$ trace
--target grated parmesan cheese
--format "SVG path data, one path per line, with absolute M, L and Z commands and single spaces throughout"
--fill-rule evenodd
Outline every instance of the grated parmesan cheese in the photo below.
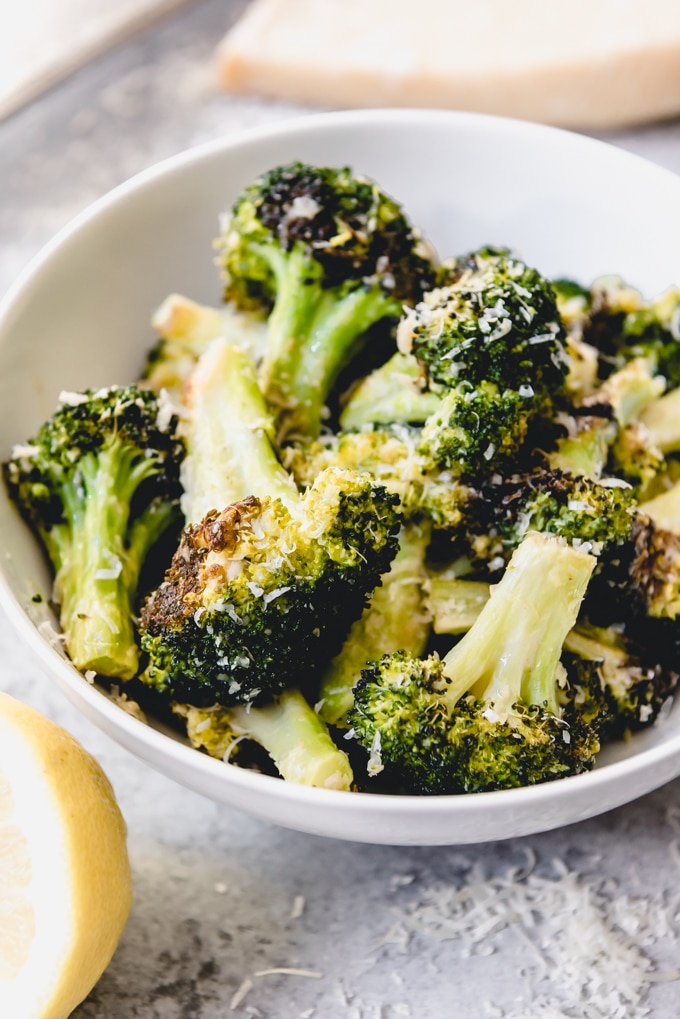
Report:
M 290 915 L 290 919 L 299 919 L 303 914 L 305 907 L 305 897 L 302 895 L 296 895 L 294 899 Z
M 425 889 L 420 900 L 407 909 L 382 942 L 407 944 L 411 937 L 422 934 L 436 941 L 454 941 L 462 958 L 494 954 L 503 933 L 521 941 L 528 947 L 523 974 L 530 981 L 532 1006 L 508 1011 L 493 1002 L 486 1005 L 483 1019 L 604 1019 L 640 1019 L 651 1014 L 643 999 L 653 980 L 677 978 L 678 974 L 659 976 L 644 949 L 661 937 L 673 935 L 677 908 L 664 909 L 663 903 L 614 894 L 605 880 L 586 879 L 569 870 L 561 860 L 552 860 L 553 877 L 536 874 L 534 857 L 530 854 L 524 873 L 516 869 L 486 879 L 479 864 L 474 864 L 465 883 L 460 888 L 452 884 Z

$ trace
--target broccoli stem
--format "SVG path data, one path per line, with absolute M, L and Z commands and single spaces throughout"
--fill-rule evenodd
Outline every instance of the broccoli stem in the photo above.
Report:
M 451 712 L 464 693 L 471 692 L 478 700 L 490 703 L 500 717 L 511 714 L 513 706 L 521 700 L 528 705 L 542 705 L 553 714 L 559 714 L 556 679 L 565 638 L 575 623 L 595 562 L 595 558 L 549 535 L 531 531 L 514 553 L 500 583 L 494 586 L 473 627 L 444 658 L 444 675 L 451 681 L 442 695 Z
M 490 586 L 487 582 L 470 580 L 462 578 L 431 575 L 428 580 L 426 600 L 433 620 L 434 633 L 455 635 L 467 632 L 476 621 L 483 607 L 489 599 Z
M 322 292 L 306 338 L 298 334 L 298 342 L 291 346 L 289 360 L 277 368 L 275 400 L 281 398 L 280 371 L 288 382 L 288 392 L 284 394 L 284 411 L 283 420 L 286 433 L 314 437 L 319 434 L 324 407 L 339 373 L 364 344 L 366 331 L 376 322 L 389 315 L 399 313 L 395 302 L 380 291 L 358 288 L 339 299 L 335 293 Z
M 602 662 L 602 675 L 615 692 L 621 695 L 630 684 L 630 679 L 625 676 L 625 670 L 629 668 L 629 654 L 626 650 L 622 636 L 613 628 L 598 628 L 582 622 L 574 627 L 565 640 L 565 649 L 586 660 Z
M 276 300 L 268 322 L 268 340 L 260 371 L 260 383 L 266 398 L 279 411 L 283 433 L 316 438 L 320 430 L 324 406 L 339 373 L 363 344 L 367 330 L 383 317 L 400 314 L 401 304 L 380 290 L 358 287 L 344 294 L 336 289 L 325 289 L 321 283 L 321 265 L 310 261 L 308 254 L 294 248 L 287 253 L 280 248 L 259 246 L 257 250 L 270 266 L 276 278 Z
M 284 780 L 304 785 L 334 789 L 350 789 L 354 777 L 347 755 L 336 746 L 329 733 L 326 725 L 298 690 L 286 690 L 270 703 L 256 708 L 237 706 L 229 709 L 231 725 L 235 732 L 257 742 L 264 747 Z
M 664 530 L 680 535 L 680 482 L 676 482 L 672 487 L 654 498 L 640 504 L 638 508 L 640 513 L 651 518 L 656 525 Z M 680 392 L 680 389 L 673 392 Z
M 140 483 L 155 472 L 157 466 L 150 460 L 140 460 L 138 451 L 115 439 L 94 455 L 83 456 L 79 465 L 79 479 L 83 491 L 64 487 L 64 506 L 70 527 L 53 528 L 48 547 L 57 549 L 55 588 L 55 598 L 60 604 L 60 620 L 69 654 L 77 668 L 127 680 L 137 673 L 138 659 L 133 620 L 133 602 L 144 556 L 168 523 L 173 508 L 160 506 L 139 518 L 132 526 L 130 544 L 125 543 L 131 501 Z
M 188 413 L 184 432 L 188 451 L 181 470 L 184 492 L 181 506 L 188 523 L 199 523 L 213 508 L 219 511 L 249 495 L 277 497 L 290 509 L 298 505 L 300 497 L 294 482 L 279 462 L 274 449 L 274 422 L 259 387 L 254 363 L 246 352 L 218 338 L 200 359 L 188 382 L 186 398 Z
M 677 452 L 680 448 L 680 388 L 676 388 L 669 393 L 651 402 L 642 413 L 640 418 L 647 430 L 651 443 L 664 453 Z
M 411 355 L 396 353 L 383 365 L 365 377 L 352 393 L 340 417 L 340 425 L 343 430 L 358 429 L 369 423 L 380 424 L 398 423 L 411 424 L 422 424 L 440 407 L 441 397 L 436 393 L 422 390 L 422 371 L 416 359 Z
M 430 618 L 423 606 L 422 589 L 425 578 L 424 562 L 431 532 L 429 525 L 412 525 L 401 530 L 399 549 L 389 572 L 383 575 L 381 585 L 375 589 L 370 603 L 359 620 L 355 622 L 340 652 L 329 664 L 322 676 L 319 693 L 319 713 L 326 723 L 346 727 L 346 717 L 353 704 L 353 688 L 366 664 L 398 649 L 405 650 L 418 657 L 424 653 L 430 630 Z
M 551 469 L 566 471 L 576 476 L 590 478 L 594 480 L 601 478 L 607 463 L 610 447 L 616 436 L 616 426 L 608 419 L 593 416 L 582 420 L 584 424 L 577 433 L 569 435 L 558 441 L 556 449 L 545 456 Z
M 612 409 L 613 415 L 618 424 L 623 427 L 638 419 L 650 405 L 656 402 L 665 389 L 665 380 L 655 373 L 655 366 L 648 358 L 640 357 L 629 361 L 625 366 L 608 377 L 604 383 L 584 401 L 584 405 L 609 404 Z
M 267 342 L 260 371 L 260 380 L 264 391 L 269 399 L 278 406 L 286 406 L 291 398 L 292 373 L 295 362 L 294 348 L 300 339 L 307 336 L 323 292 L 319 280 L 321 269 L 320 263 L 311 262 L 305 252 L 294 247 L 288 253 L 276 245 L 254 245 L 254 251 L 270 266 L 276 281 L 276 299 L 267 323 Z

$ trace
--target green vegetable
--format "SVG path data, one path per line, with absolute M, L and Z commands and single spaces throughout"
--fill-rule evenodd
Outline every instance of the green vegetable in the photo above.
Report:
M 186 486 L 193 508 L 207 478 L 225 482 L 223 493 L 211 491 L 212 508 L 196 523 L 188 523 L 164 581 L 144 604 L 141 616 L 142 645 L 150 660 L 143 678 L 175 699 L 201 706 L 217 701 L 226 704 L 261 701 L 301 681 L 336 652 L 396 553 L 399 521 L 394 498 L 368 476 L 332 467 L 321 473 L 302 496 L 276 457 L 271 442 L 272 423 L 246 353 L 219 342 L 208 351 L 191 380 L 192 419 L 188 425 Z M 216 406 L 224 406 L 225 414 L 212 415 Z
M 268 171 L 238 197 L 220 240 L 220 261 L 226 276 L 225 296 L 241 307 L 268 310 L 268 339 L 259 377 L 266 397 L 278 411 L 283 432 L 314 437 L 319 432 L 325 405 L 340 372 L 364 345 L 369 328 L 383 319 L 399 317 L 404 303 L 417 301 L 432 278 L 433 269 L 419 238 L 397 204 L 369 179 L 353 175 L 348 168 L 337 169 L 294 163 Z
M 141 570 L 148 552 L 169 526 L 179 521 L 179 466 L 185 449 L 176 434 L 177 420 L 151 392 L 132 386 L 62 395 L 63 403 L 27 445 L 15 448 L 12 458 L 3 468 L 10 495 L 40 537 L 55 570 L 54 594 L 69 655 L 79 669 L 130 680 L 137 672 L 138 652 L 133 619 Z
M 369 754 L 369 774 L 385 770 L 403 791 L 418 793 L 476 792 L 537 783 L 588 769 L 599 746 L 595 730 L 576 714 L 565 713 L 560 706 L 561 657 L 564 640 L 575 621 L 596 559 L 553 536 L 531 533 L 524 539 L 471 629 L 442 660 L 434 656 L 421 660 L 405 653 L 387 655 L 365 671 L 355 689 L 355 705 L 348 717 L 354 733 Z
M 227 708 L 219 705 L 203 708 L 179 704 L 172 706 L 175 713 L 186 719 L 188 736 L 192 745 L 207 752 L 218 759 L 238 762 L 244 740 L 258 743 L 267 751 L 282 778 L 288 781 L 315 787 L 349 790 L 354 779 L 347 755 L 331 739 L 327 727 L 298 690 L 287 690 L 262 707 L 237 705 Z
M 386 653 L 404 648 L 416 656 L 424 653 L 431 627 L 430 618 L 423 600 L 423 587 L 425 579 L 425 558 L 430 536 L 430 527 L 412 525 L 402 530 L 399 550 L 389 572 L 384 575 L 363 615 L 354 624 L 340 651 L 323 671 L 319 689 L 319 711 L 322 718 L 330 724 L 345 727 L 347 714 L 353 703 L 353 689 L 367 663 Z

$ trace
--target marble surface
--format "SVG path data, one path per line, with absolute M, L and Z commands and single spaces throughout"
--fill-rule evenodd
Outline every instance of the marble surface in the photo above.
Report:
M 78 1019 L 225 1019 L 232 1015 L 288 1019 L 495 1019 L 676 1017 L 679 997 L 680 780 L 607 815 L 553 833 L 464 849 L 375 847 L 305 836 L 253 820 L 186 791 L 132 758 L 77 713 L 19 642 L 7 621 L 0 617 L 0 687 L 27 701 L 68 728 L 103 763 L 127 819 L 136 898 L 119 950 L 93 993 L 73 1014 Z M 0 291 L 5 290 L 27 261 L 54 232 L 101 193 L 160 158 L 206 139 L 302 111 L 293 107 L 227 96 L 216 91 L 211 69 L 214 46 L 246 0 L 203 0 L 93 64 L 0 126 Z M 680 122 L 612 135 L 609 140 L 680 172 Z M 607 985 L 618 989 L 607 1003 L 600 990 Z

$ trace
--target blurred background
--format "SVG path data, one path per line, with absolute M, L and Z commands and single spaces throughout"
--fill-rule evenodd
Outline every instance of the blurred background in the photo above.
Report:
M 93 199 L 147 165 L 195 143 L 246 127 L 314 109 L 396 104 L 453 106 L 541 119 L 593 133 L 680 171 L 680 96 L 680 7 L 675 0 L 601 0 L 593 7 L 564 0 L 524 0 L 511 6 L 489 0 L 475 5 L 428 0 L 414 4 L 367 0 L 125 0 L 106 6 L 95 0 L 4 0 L 0 5 L 0 176 L 6 192 L 0 208 L 0 287 L 5 288 L 23 263 L 53 233 Z

